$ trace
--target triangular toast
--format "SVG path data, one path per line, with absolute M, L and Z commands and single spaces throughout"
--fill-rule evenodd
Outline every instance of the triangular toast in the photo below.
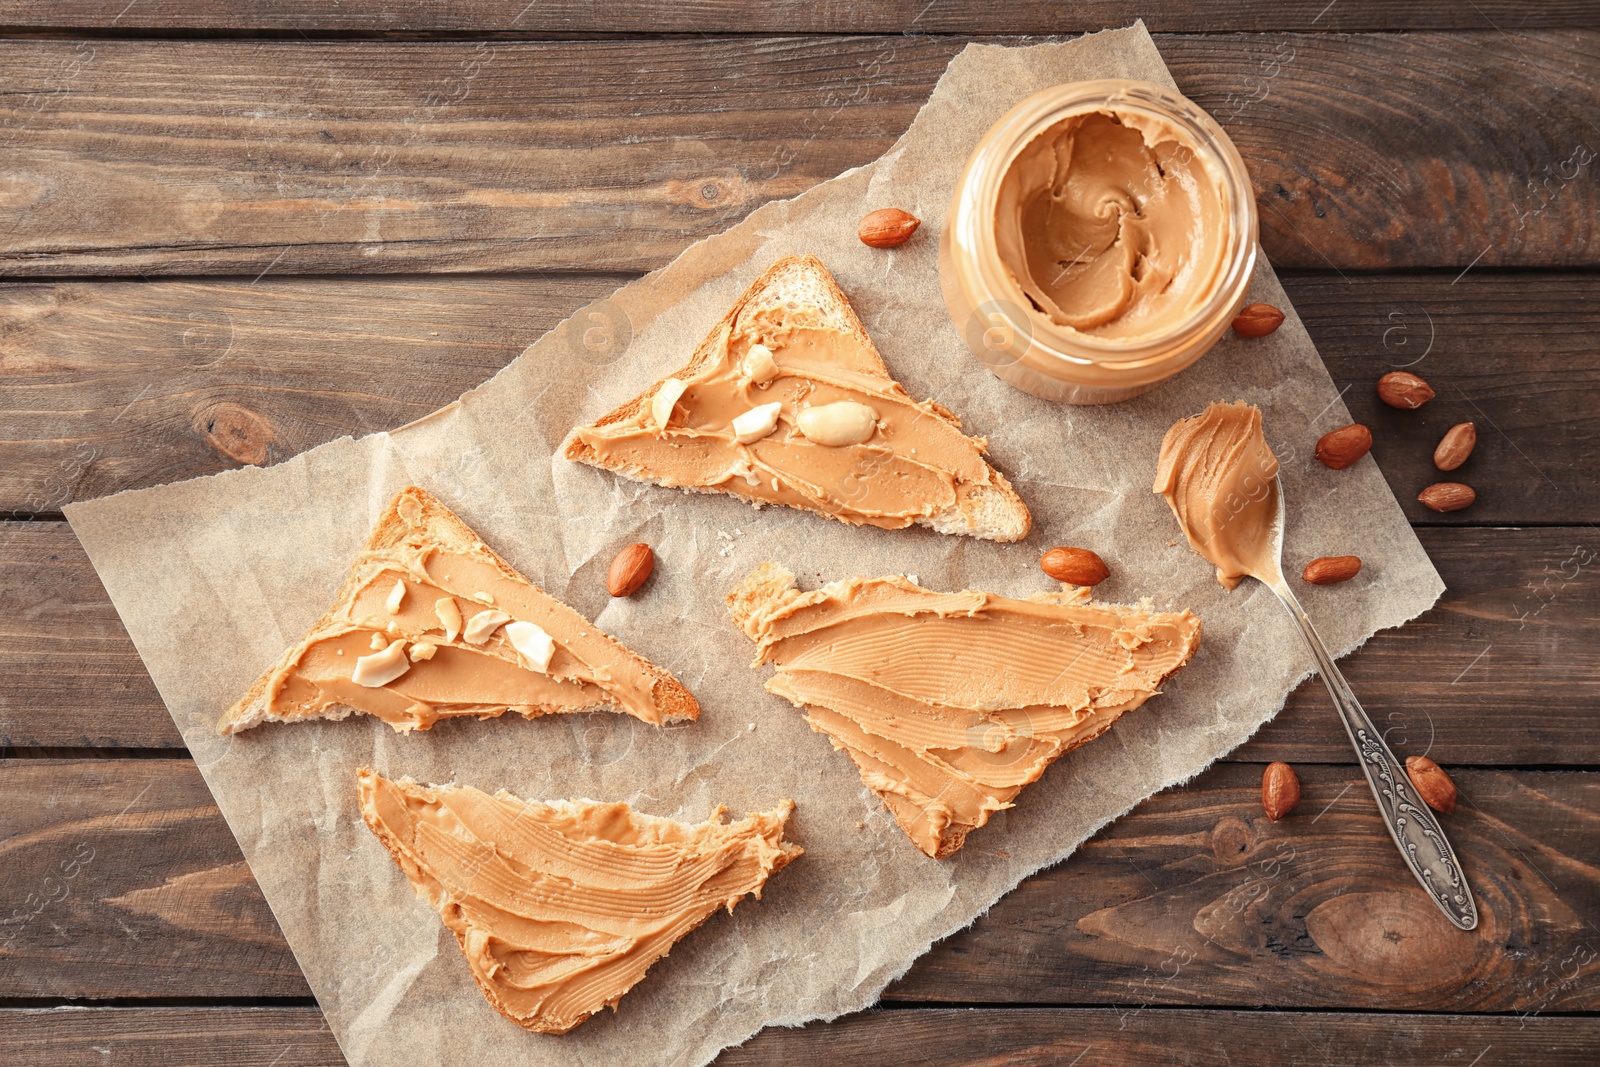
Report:
M 1154 614 L 1145 608 L 1089 604 L 1078 593 L 1044 593 L 1021 601 L 980 592 L 939 593 L 901 577 L 851 578 L 802 594 L 791 573 L 770 563 L 754 571 L 727 597 L 734 620 L 759 647 L 755 664 L 772 663 L 777 669 L 765 688 L 806 709 L 806 721 L 852 757 L 865 784 L 876 792 L 918 848 L 937 859 L 952 855 L 993 812 L 1007 808 L 1023 787 L 1037 780 L 1053 760 L 1107 730 L 1117 718 L 1158 692 L 1161 682 L 1187 663 L 1200 642 L 1200 620 L 1187 612 Z
M 379 716 L 399 730 L 428 729 L 436 719 L 467 715 L 490 718 L 512 710 L 527 717 L 612 707 L 654 724 L 698 717 L 698 702 L 672 675 L 627 649 L 574 610 L 532 584 L 485 545 L 467 525 L 424 489 L 402 489 L 379 518 L 335 602 L 301 642 L 288 650 L 218 722 L 218 733 L 233 734 L 266 722 L 345 717 L 355 710 Z
M 850 523 L 900 529 L 917 523 L 944 532 L 1003 541 L 1022 540 L 1031 526 L 1030 514 L 1005 477 L 984 460 L 985 439 L 964 437 L 958 417 L 933 401 L 915 402 L 891 375 L 843 292 L 819 260 L 809 255 L 782 258 L 756 279 L 707 337 L 682 370 L 568 437 L 565 457 L 605 468 L 632 479 L 695 491 L 732 493 L 759 505 L 776 503 L 814 511 Z
M 626 804 L 582 800 L 539 803 L 464 787 L 425 787 L 406 779 L 391 781 L 364 767 L 357 775 L 361 815 L 423 900 L 436 909 L 459 943 L 474 979 L 494 1009 L 530 1031 L 566 1033 L 603 1007 L 613 1007 L 677 941 L 725 906 L 730 911 L 747 893 L 759 898 L 766 880 L 804 851 L 782 839 L 792 802 L 729 824 L 718 807 L 709 822 L 691 825 L 632 811 Z

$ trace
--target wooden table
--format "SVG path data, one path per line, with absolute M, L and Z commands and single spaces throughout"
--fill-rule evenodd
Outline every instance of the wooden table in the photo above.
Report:
M 1600 1054 L 1600 511 L 1600 31 L 1600 5 L 1581 2 L 1297 0 L 1129 5 L 958 0 L 699 2 L 328 0 L 0 0 L 0 384 L 0 616 L 0 1063 L 333 1065 L 343 1062 L 289 950 L 60 509 L 69 501 L 289 456 L 334 437 L 398 426 L 481 382 L 566 314 L 759 206 L 874 158 L 903 130 L 949 58 L 969 39 L 1076 33 L 1145 15 L 1181 88 L 1223 120 L 1251 165 L 1265 245 L 1356 417 L 1375 429 L 1374 455 L 1450 588 L 1435 609 L 1348 657 L 1353 685 L 1401 754 L 1428 751 L 1456 776 L 1463 804 L 1448 821 L 1485 913 L 1476 935 L 1454 935 L 1410 880 L 1384 833 L 1319 683 L 1307 683 L 1263 734 L 1189 785 L 1151 799 L 917 963 L 874 1010 L 833 1024 L 764 1033 L 719 1063 L 1034 1064 L 1595 1064 Z M 1460 476 L 1480 493 L 1474 508 L 1438 516 L 1414 503 L 1445 427 L 1475 420 L 1481 443 Z M 1306 788 L 1298 815 L 1271 825 L 1257 802 L 1263 762 L 1294 762 Z M 1425 375 L 1439 397 L 1414 414 L 1378 405 L 1372 383 L 1398 365 Z

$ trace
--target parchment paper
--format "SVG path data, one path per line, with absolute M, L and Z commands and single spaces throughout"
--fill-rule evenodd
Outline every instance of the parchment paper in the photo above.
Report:
M 433 415 L 396 432 L 333 442 L 269 469 L 247 469 L 71 506 L 66 510 L 215 796 L 351 1064 L 701 1064 L 767 1025 L 793 1025 L 866 1007 L 934 941 L 966 925 L 1029 873 L 1062 859 L 1099 827 L 1158 790 L 1187 780 L 1266 723 L 1312 665 L 1286 615 L 1256 583 L 1226 595 L 1150 489 L 1159 441 L 1168 424 L 1218 398 L 1260 404 L 1292 507 L 1287 552 L 1292 567 L 1316 555 L 1359 553 L 1366 569 L 1351 585 L 1304 591 L 1307 608 L 1341 653 L 1429 607 L 1443 587 L 1373 463 L 1334 474 L 1310 459 L 1314 439 L 1349 416 L 1270 267 L 1262 261 L 1250 297 L 1286 309 L 1285 325 L 1266 340 L 1228 339 L 1180 378 L 1133 402 L 1094 408 L 1050 405 L 1008 388 L 977 365 L 947 318 L 937 282 L 936 242 L 956 174 L 979 135 L 1020 97 L 1056 82 L 1118 76 L 1172 82 L 1142 24 L 1068 42 L 1013 49 L 971 45 L 953 61 L 908 133 L 882 159 L 749 217 L 556 328 L 487 384 Z M 918 854 L 844 756 L 804 725 L 799 711 L 761 688 L 769 670 L 748 668 L 753 646 L 728 622 L 722 596 L 746 571 L 767 558 L 789 565 L 808 586 L 849 574 L 914 573 L 927 587 L 1029 594 L 1049 585 L 1036 566 L 1041 548 L 1060 543 L 1095 547 L 1114 569 L 1099 598 L 1195 610 L 1205 621 L 1202 649 L 1161 695 L 1052 768 L 947 862 Z M 564 434 L 680 366 L 743 288 L 779 255 L 814 252 L 834 271 L 893 371 L 916 397 L 934 396 L 990 441 L 992 456 L 1034 511 L 1035 531 L 1023 545 L 847 526 L 805 513 L 638 485 L 553 456 Z M 367 762 L 386 773 L 547 798 L 625 799 L 651 813 L 702 821 L 719 802 L 740 813 L 795 799 L 790 836 L 808 852 L 770 882 L 764 899 L 715 917 L 680 943 L 621 1004 L 561 1038 L 527 1033 L 495 1014 L 473 984 L 455 943 L 359 820 L 353 772 Z M 688 684 L 705 709 L 698 723 L 660 730 L 616 713 L 448 723 L 401 737 L 371 717 L 260 728 L 224 741 L 211 730 L 219 714 L 325 610 L 381 507 L 408 482 L 434 491 L 523 572 Z M 657 547 L 657 573 L 644 595 L 611 602 L 602 575 L 616 549 L 639 539 Z M 918 238 L 893 253 L 864 248 L 853 235 L 860 215 L 879 206 L 901 206 L 925 220 Z

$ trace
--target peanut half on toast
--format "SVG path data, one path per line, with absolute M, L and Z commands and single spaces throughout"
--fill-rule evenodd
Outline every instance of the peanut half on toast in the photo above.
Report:
M 407 779 L 392 781 L 364 768 L 357 774 L 361 815 L 422 899 L 436 909 L 459 943 L 474 979 L 491 1005 L 523 1028 L 546 1033 L 567 1033 L 601 1008 L 614 1006 L 676 942 L 725 906 L 729 911 L 748 894 L 759 898 L 766 880 L 804 851 L 782 839 L 792 803 L 727 824 L 719 807 L 708 822 L 691 825 L 632 811 L 627 804 L 584 800 L 543 803 L 522 800 L 503 791 L 491 796 L 470 787 L 426 787 Z
M 810 592 L 800 592 L 791 573 L 768 562 L 755 570 L 727 597 L 734 620 L 757 645 L 756 665 L 769 662 L 777 668 L 765 688 L 805 709 L 806 721 L 854 760 L 865 784 L 878 794 L 919 850 L 939 859 L 959 850 L 967 834 L 1004 809 L 1058 757 L 1097 736 L 1159 691 L 1160 683 L 1187 663 L 1200 643 L 1200 620 L 1189 612 L 1153 613 L 1146 608 L 1086 603 L 1075 593 L 1043 593 L 1020 600 L 978 591 L 935 592 L 899 576 L 844 579 Z
M 653 724 L 698 717 L 699 703 L 671 674 L 630 651 L 580 614 L 531 583 L 486 546 L 466 524 L 426 491 L 412 486 L 400 492 L 379 518 L 334 604 L 303 639 L 283 655 L 220 720 L 217 732 L 230 735 L 263 723 L 346 717 L 355 710 L 378 716 L 398 730 L 428 729 L 437 719 L 469 715 L 487 718 L 513 711 L 526 716 L 613 708 Z
M 569 437 L 565 457 L 604 468 L 632 479 L 694 491 L 731 493 L 759 505 L 774 503 L 813 511 L 850 523 L 896 529 L 918 524 L 943 532 L 1003 541 L 1021 540 L 1031 527 L 1030 513 L 1004 476 L 985 461 L 986 440 L 964 436 L 957 416 L 931 400 L 915 402 L 890 374 L 850 304 L 822 263 L 811 255 L 780 259 L 751 285 L 679 372 Z

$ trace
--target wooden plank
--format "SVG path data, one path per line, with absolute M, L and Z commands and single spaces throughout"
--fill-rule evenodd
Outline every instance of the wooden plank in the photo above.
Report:
M 182 741 L 111 602 L 82 549 L 65 522 L 0 524 L 0 640 L 0 749 L 11 746 L 85 748 L 182 748 Z
M 233 1067 L 345 1067 L 346 1063 L 318 1008 L 88 1008 L 0 1010 L 0 1060 L 21 1067 L 97 1067 L 109 1063 L 121 1067 L 164 1067 L 171 1064 L 225 1063 Z
M 520 351 L 579 307 L 616 289 L 628 275 L 567 275 L 545 278 L 284 279 L 32 284 L 0 283 L 1 367 L 0 511 L 29 514 L 57 512 L 68 502 L 254 463 L 270 464 L 332 439 L 393 428 L 427 414 L 492 376 Z
M 1593 712 L 1593 694 L 1600 683 L 1600 539 L 1592 528 L 1466 531 L 1440 528 L 1417 531 L 1448 588 L 1434 608 L 1400 629 L 1381 632 L 1340 663 L 1351 685 L 1392 746 L 1404 755 L 1427 753 L 1447 764 L 1530 764 L 1582 766 L 1600 763 L 1600 726 Z M 1230 759 L 1343 762 L 1350 751 L 1321 680 L 1313 676 L 1292 694 L 1279 716 Z M 1309 610 L 1337 610 L 1326 598 Z
M 1600 763 L 1600 721 L 1593 713 L 1592 693 L 1600 682 L 1600 618 L 1595 609 L 1600 543 L 1589 528 L 1485 530 L 1440 528 L 1420 530 L 1424 545 L 1449 587 L 1439 605 L 1402 629 L 1382 632 L 1342 662 L 1348 678 L 1393 745 L 1405 754 L 1426 751 L 1444 763 L 1488 765 L 1592 765 Z M 0 569 L 10 580 L 0 587 L 0 664 L 0 743 L 22 747 L 178 748 L 182 743 L 82 550 L 64 523 L 0 523 Z M 1319 681 L 1313 678 L 1293 693 L 1280 717 L 1229 759 L 1348 762 L 1350 749 Z
M 1543 3 L 1533 8 L 1507 0 L 1488 0 L 1466 5 L 1436 0 L 1396 6 L 1372 0 L 1285 0 L 1276 3 L 1255 0 L 1218 7 L 1188 0 L 1151 5 L 1119 2 L 1063 6 L 1043 0 L 1018 0 L 1001 6 L 974 0 L 880 0 L 871 4 L 838 0 L 781 0 L 757 5 L 731 0 L 663 4 L 649 0 L 610 0 L 582 3 L 571 0 L 475 0 L 445 4 L 421 0 L 347 1 L 332 6 L 310 0 L 147 0 L 131 5 L 124 0 L 56 0 L 48 6 L 21 0 L 0 0 L 0 27 L 129 31 L 231 30 L 366 33 L 580 34 L 585 33 L 888 33 L 1041 34 L 1090 32 L 1142 18 L 1152 30 L 1203 32 L 1230 31 L 1351 31 L 1445 29 L 1592 27 L 1600 23 L 1592 6 L 1575 0 Z
M 1594 1011 L 1600 987 L 1600 772 L 1457 771 L 1462 804 L 1446 823 L 1482 911 L 1479 929 L 1467 935 L 1450 926 L 1410 877 L 1382 827 L 1372 798 L 1355 768 L 1301 766 L 1303 799 L 1296 813 L 1274 825 L 1260 809 L 1260 767 L 1218 764 L 1187 786 L 1160 794 L 1102 832 L 1066 863 L 1027 880 L 971 928 L 940 944 L 887 993 L 888 999 L 918 1001 L 1224 1005 L 1489 1012 Z
M 798 1030 L 766 1029 L 743 1048 L 726 1052 L 715 1062 L 720 1067 L 870 1063 L 884 1067 L 969 1067 L 973 1065 L 1033 1067 L 1143 1067 L 1163 1063 L 1225 1067 L 1282 1067 L 1287 1064 L 1363 1064 L 1473 1067 L 1472 1057 L 1496 1049 L 1537 1049 L 1542 1064 L 1590 1064 L 1600 1044 L 1600 1022 L 1586 1018 L 1532 1019 L 1489 1017 L 1328 1013 L 1059 1008 L 1055 1009 L 900 1010 L 857 1014 L 831 1024 L 814 1024 Z M 1482 1059 L 1476 1067 L 1515 1059 Z
M 1475 523 L 1561 522 L 1594 526 L 1600 513 L 1600 361 L 1593 340 L 1600 327 L 1600 274 L 1500 274 L 1473 269 L 1458 275 L 1408 276 L 1318 275 L 1286 278 L 1285 284 L 1354 417 L 1373 428 L 1375 458 L 1413 523 Z M 1438 395 L 1418 411 L 1398 411 L 1377 400 L 1376 380 L 1398 368 L 1424 377 Z M 1431 461 L 1434 448 L 1449 426 L 1474 421 L 1479 441 L 1470 460 L 1454 473 L 1439 472 Z M 1473 484 L 1479 495 L 1474 506 L 1445 516 L 1425 509 L 1415 498 L 1422 488 L 1441 479 Z M 1336 426 L 1332 415 L 1304 435 L 1303 441 Z
M 771 1028 L 715 1060 L 717 1067 L 828 1067 L 840 1063 L 871 1063 L 886 1067 L 1065 1065 L 1081 1055 L 1083 1067 L 1140 1067 L 1172 1061 L 1173 1050 L 1185 1049 L 1184 1064 L 1277 1067 L 1290 1063 L 1385 1064 L 1395 1067 L 1468 1067 L 1479 1055 L 1478 1067 L 1499 1067 L 1535 1053 L 1542 1067 L 1589 1067 L 1600 1054 L 1600 1020 L 1580 1017 L 1491 1017 L 1387 1014 L 1204 1011 L 1169 1009 L 1037 1008 L 1033 1009 L 926 1009 L 865 1012 L 797 1029 Z M 345 1061 L 315 1008 L 88 1008 L 68 1010 L 0 1010 L 0 1056 L 17 1067 L 100 1067 L 109 1059 L 119 1067 L 162 1067 L 174 1063 L 225 1062 L 236 1067 L 343 1067 Z
M 490 376 L 577 307 L 608 293 L 629 276 L 556 274 L 535 276 L 0 283 L 0 513 L 56 513 L 66 502 L 205 474 L 251 462 L 271 463 L 339 436 L 392 428 L 441 406 Z M 1591 340 L 1600 329 L 1600 274 L 1505 274 L 1473 269 L 1456 281 L 1445 275 L 1289 275 L 1286 286 L 1355 416 L 1375 428 L 1375 458 L 1414 521 L 1464 524 L 1595 523 L 1600 515 L 1600 356 Z M 1481 499 L 1468 510 L 1443 516 L 1424 510 L 1414 496 L 1434 479 L 1431 452 L 1445 428 L 1462 419 L 1478 422 L 1477 453 L 1454 477 L 1475 484 Z M 1400 364 L 1431 379 L 1439 396 L 1418 412 L 1399 412 L 1376 402 L 1374 382 Z M 1316 435 L 1335 426 L 1332 414 L 1317 427 L 1268 428 L 1309 464 Z
M 1600 772 L 1458 771 L 1455 776 L 1464 800 L 1448 825 L 1485 915 L 1477 934 L 1456 934 L 1416 887 L 1395 853 L 1354 767 L 1304 766 L 1301 810 L 1277 825 L 1266 821 L 1259 804 L 1259 765 L 1216 765 L 1188 786 L 1153 797 L 1092 841 L 1067 863 L 1029 879 L 969 930 L 936 947 L 888 995 L 898 1002 L 1148 1004 L 1547 1013 L 1596 1010 L 1600 1002 Z M 8 892 L 39 913 L 2 921 L 0 997 L 305 996 L 306 988 L 194 767 L 185 761 L 20 761 L 0 761 L 0 789 L 17 800 L 0 811 Z
M 0 144 L 6 146 L 8 231 L 0 245 L 0 272 L 19 275 L 649 269 L 764 203 L 876 158 L 906 126 L 963 38 L 900 35 L 535 43 L 510 41 L 328 42 L 237 40 L 7 40 L 0 45 Z M 1225 122 L 1250 164 L 1262 206 L 1262 244 L 1280 266 L 1363 268 L 1591 265 L 1600 261 L 1600 193 L 1585 136 L 1600 72 L 1592 31 L 1483 31 L 1453 34 L 1164 36 L 1159 43 L 1181 87 Z
M 4 870 L 5 904 L 0 919 L 0 997 L 122 997 L 310 996 L 299 968 L 196 768 L 183 760 L 52 761 L 12 760 L 0 762 L 0 794 L 8 798 L 0 813 L 0 870 Z

